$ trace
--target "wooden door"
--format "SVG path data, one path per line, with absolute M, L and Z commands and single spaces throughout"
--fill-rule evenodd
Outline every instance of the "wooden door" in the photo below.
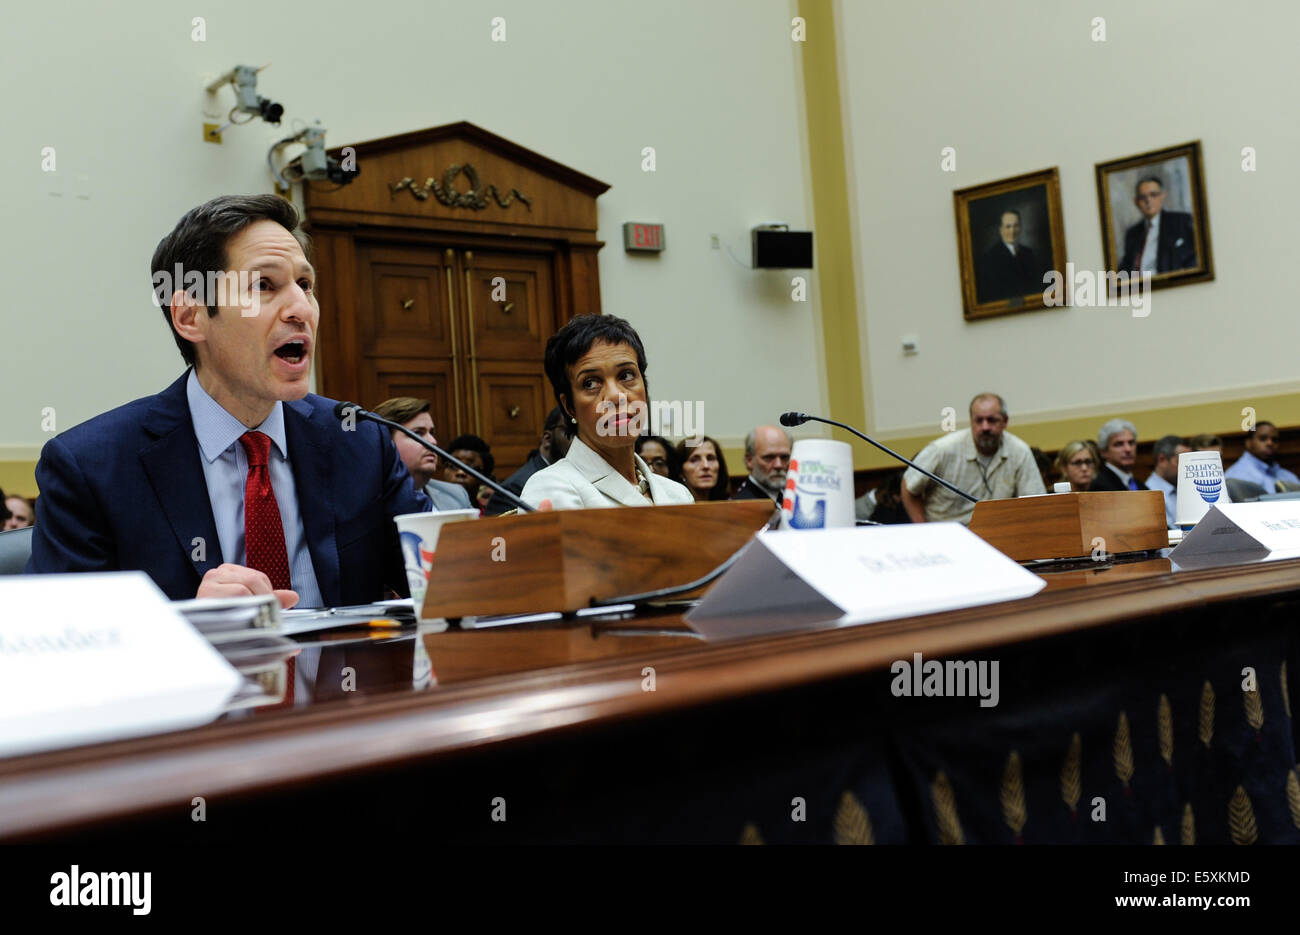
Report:
M 437 436 L 444 445 L 466 431 L 482 436 L 492 448 L 499 478 L 507 476 L 522 464 L 540 437 L 551 395 L 542 364 L 545 342 L 556 329 L 555 254 L 547 251 L 455 249 L 436 244 L 357 243 L 356 327 L 359 382 L 363 404 L 370 407 L 396 395 L 429 398 Z

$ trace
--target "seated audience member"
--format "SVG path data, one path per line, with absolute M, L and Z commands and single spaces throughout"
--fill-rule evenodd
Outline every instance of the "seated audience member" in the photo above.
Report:
M 1037 446 L 1031 446 L 1030 450 L 1045 490 L 1050 489 L 1053 484 L 1054 464 L 1051 458 Z
M 570 441 L 563 412 L 556 406 L 548 413 L 537 448 L 530 452 L 525 464 L 503 481 L 501 485 L 518 496 L 529 478 L 538 471 L 565 457 Z M 515 509 L 516 505 L 499 493 L 491 491 L 483 513 L 487 515 L 498 515 Z
M 1221 437 L 1213 434 L 1203 433 L 1192 437 L 1188 441 L 1188 443 L 1194 451 L 1215 451 L 1222 456 L 1223 448 L 1223 442 Z
M 1098 459 L 1094 456 L 1093 447 L 1086 441 L 1073 441 L 1066 444 L 1060 451 L 1055 462 L 1055 470 L 1060 478 L 1069 482 L 1071 491 L 1078 492 L 1088 491 L 1098 469 Z
M 981 393 L 972 400 L 969 409 L 971 429 L 954 431 L 930 443 L 912 460 L 979 500 L 1003 499 L 1046 492 L 1028 444 L 1005 430 L 1009 419 L 1004 401 L 997 394 Z M 913 468 L 907 468 L 900 489 L 905 510 L 913 522 L 949 521 L 969 523 L 974 504 L 943 487 Z
M 538 508 L 547 500 L 554 509 L 685 504 L 694 502 L 687 488 L 654 472 L 634 453 L 648 401 L 645 379 L 647 361 L 641 340 L 628 321 L 610 315 L 580 315 L 570 320 L 548 340 L 543 361 L 558 405 L 568 418 L 572 439 L 567 456 L 533 475 L 525 485 L 521 499 Z
M 391 435 L 399 455 L 411 476 L 415 489 L 422 490 L 432 501 L 434 510 L 442 511 L 471 508 L 471 503 L 465 489 L 460 485 L 434 479 L 438 469 L 439 457 L 402 432 L 392 431 Z M 432 404 L 428 400 L 410 397 L 396 397 L 384 401 L 372 411 L 386 419 L 402 424 L 437 446 L 436 430 L 429 412 Z
M 1137 435 L 1135 426 L 1129 421 L 1117 418 L 1106 422 L 1099 431 L 1098 440 L 1102 461 L 1090 490 L 1098 491 L 1146 490 L 1146 486 L 1135 478 L 1132 473 L 1136 461 Z
M 34 522 L 34 512 L 30 502 L 25 498 L 15 495 L 10 495 L 2 499 L 9 515 L 0 526 L 0 531 L 5 531 L 30 527 Z
M 487 442 L 479 436 L 467 433 L 457 437 L 445 449 L 454 457 L 483 474 L 492 478 L 495 461 Z M 442 465 L 440 480 L 459 485 L 464 488 L 466 494 L 474 508 L 479 508 L 478 493 L 482 482 L 449 461 Z
M 635 451 L 653 472 L 680 483 L 680 467 L 674 447 L 664 437 L 653 435 L 640 435 L 636 440 Z
M 1225 473 L 1225 478 L 1252 482 L 1259 485 L 1267 494 L 1278 493 L 1278 481 L 1293 489 L 1300 484 L 1300 477 L 1279 465 L 1275 459 L 1279 437 L 1277 427 L 1271 422 L 1259 421 L 1252 432 L 1247 433 L 1245 440 L 1245 450 L 1242 455 Z
M 709 436 L 699 436 L 698 444 L 690 445 L 691 439 L 685 439 L 676 445 L 676 454 L 681 465 L 682 481 L 697 502 L 729 499 L 729 476 L 721 447 Z
M 35 474 L 40 494 L 28 573 L 144 570 L 171 599 L 275 593 L 284 605 L 322 606 L 366 603 L 384 598 L 390 590 L 407 595 L 407 577 L 392 516 L 430 509 L 429 499 L 416 490 L 386 431 L 370 421 L 339 422 L 333 401 L 307 392 L 320 314 L 306 240 L 291 201 L 270 194 L 219 197 L 188 212 L 156 248 L 151 267 L 156 298 L 188 370 L 158 395 L 138 399 L 60 434 L 46 442 Z M 203 295 L 202 281 L 240 284 Z M 170 281 L 179 269 L 185 283 Z
M 878 487 L 855 500 L 855 518 L 881 524 L 904 524 L 912 522 L 903 504 L 901 493 L 901 484 L 904 471 L 898 470 L 889 474 Z
M 1155 462 L 1153 473 L 1146 479 L 1147 489 L 1161 491 L 1164 497 L 1168 528 L 1175 528 L 1178 469 L 1178 455 L 1192 450 L 1185 440 L 1175 435 L 1166 435 L 1157 441 L 1153 447 L 1153 455 Z
M 738 488 L 732 499 L 740 500 L 767 497 L 779 506 L 782 500 L 789 467 L 793 439 L 788 432 L 779 426 L 764 425 L 757 427 L 747 434 L 745 441 L 745 463 L 749 474 Z

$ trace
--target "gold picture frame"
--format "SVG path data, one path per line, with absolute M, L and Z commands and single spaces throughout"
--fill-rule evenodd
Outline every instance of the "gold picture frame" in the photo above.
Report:
M 1065 269 L 1066 252 L 1058 167 L 1051 168 L 954 191 L 964 319 L 971 321 L 1050 307 L 1045 298 L 1049 271 Z

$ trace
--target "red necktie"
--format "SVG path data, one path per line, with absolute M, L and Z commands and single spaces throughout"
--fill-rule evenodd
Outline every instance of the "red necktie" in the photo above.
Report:
M 273 589 L 291 589 L 289 566 L 281 516 L 271 483 L 268 466 L 268 458 L 271 439 L 262 432 L 247 432 L 239 439 L 249 460 L 245 491 L 245 528 L 246 566 L 264 572 L 270 580 Z

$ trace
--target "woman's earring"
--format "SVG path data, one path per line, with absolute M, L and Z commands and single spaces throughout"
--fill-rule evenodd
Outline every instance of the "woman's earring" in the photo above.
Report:
M 570 417 L 570 422 L 576 426 L 577 422 L 576 418 L 572 417 Z

